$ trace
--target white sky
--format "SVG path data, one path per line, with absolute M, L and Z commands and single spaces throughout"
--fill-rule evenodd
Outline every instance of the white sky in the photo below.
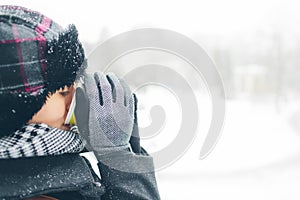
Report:
M 12 4 L 24 6 L 41 12 L 63 25 L 74 23 L 77 27 L 79 31 L 81 39 L 88 42 L 94 42 L 99 38 L 104 27 L 107 33 L 102 38 L 109 37 L 116 34 L 136 28 L 143 27 L 156 27 L 170 29 L 188 35 L 200 34 L 211 35 L 236 37 L 236 35 L 242 35 L 246 33 L 258 31 L 272 32 L 273 31 L 280 31 L 288 33 L 299 33 L 300 16 L 298 13 L 299 3 L 295 1 L 271 0 L 266 1 L 258 0 L 245 1 L 237 0 L 219 0 L 191 1 L 157 0 L 145 1 L 137 0 L 121 1 L 114 0 L 104 1 L 90 1 L 34 0 L 27 1 L 21 0 L 1 0 L 2 4 Z

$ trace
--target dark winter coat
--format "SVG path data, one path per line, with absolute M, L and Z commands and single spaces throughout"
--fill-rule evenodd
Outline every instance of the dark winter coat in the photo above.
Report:
M 65 154 L 58 156 L 50 156 L 26 158 L 14 159 L 0 159 L 0 200 L 9 200 L 24 199 L 30 197 L 42 195 L 47 195 L 58 198 L 60 200 L 86 200 L 117 199 L 124 200 L 132 199 L 136 200 L 143 199 L 151 199 L 156 200 L 160 198 L 155 177 L 153 160 L 144 149 L 140 147 L 140 141 L 137 123 L 135 122 L 130 143 L 133 152 L 129 151 L 121 151 L 102 156 L 98 164 L 101 180 L 92 169 L 89 161 L 77 154 Z M 114 165 L 119 167 L 122 166 L 125 170 L 120 171 L 113 167 Z M 107 163 L 111 163 L 108 167 Z
M 101 179 L 99 179 L 90 166 L 89 162 L 78 154 L 66 154 L 58 156 L 51 156 L 27 158 L 4 160 L 0 160 L 0 200 L 20 199 L 45 194 L 63 200 L 82 200 L 86 199 L 90 200 L 99 199 L 160 199 L 157 188 L 154 172 L 144 173 L 129 173 L 116 170 L 100 162 L 98 164 L 100 171 Z M 128 163 L 128 161 L 134 161 L 135 165 L 126 165 L 134 170 L 141 170 L 141 168 L 153 169 L 153 164 L 152 159 L 143 149 L 140 155 L 136 155 L 131 152 L 124 151 L 104 156 L 103 159 L 108 159 L 112 162 L 121 163 Z

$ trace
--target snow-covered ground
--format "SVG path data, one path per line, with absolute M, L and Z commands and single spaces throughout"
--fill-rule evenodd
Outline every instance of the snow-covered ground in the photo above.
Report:
M 171 166 L 163 170 L 157 172 L 157 178 L 162 199 L 174 200 L 177 199 L 201 199 L 210 200 L 229 199 L 233 200 L 260 199 L 300 199 L 300 193 L 299 187 L 300 183 L 300 129 L 297 130 L 299 120 L 297 112 L 297 106 L 290 109 L 284 106 L 282 111 L 279 115 L 273 103 L 268 101 L 256 103 L 245 101 L 227 101 L 226 120 L 222 136 L 213 152 L 203 160 L 198 160 L 200 149 L 202 142 L 198 137 L 190 148 L 183 157 Z

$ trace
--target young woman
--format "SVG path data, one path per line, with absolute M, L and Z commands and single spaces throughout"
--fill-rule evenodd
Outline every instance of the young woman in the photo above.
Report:
M 19 6 L 0 6 L 0 181 L 0 199 L 57 199 L 61 200 L 92 199 L 159 199 L 152 159 L 139 145 L 136 111 L 136 99 L 126 84 L 113 74 L 103 74 L 98 72 L 92 75 L 85 73 L 86 64 L 83 48 L 78 39 L 77 31 L 74 25 L 70 25 L 67 29 L 63 29 L 50 19 L 40 13 Z M 65 123 L 66 116 L 70 111 L 70 106 L 75 93 L 74 82 L 81 79 L 81 87 L 76 88 L 76 107 L 75 111 L 78 128 Z M 78 154 L 87 151 L 92 151 L 97 158 L 100 177 L 95 173 L 87 159 Z

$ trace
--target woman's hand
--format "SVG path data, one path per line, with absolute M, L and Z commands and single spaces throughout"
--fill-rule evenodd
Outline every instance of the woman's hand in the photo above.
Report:
M 124 149 L 129 148 L 129 140 L 131 136 L 134 120 L 134 96 L 127 84 L 122 80 L 117 78 L 114 74 L 110 73 L 106 75 L 102 73 L 97 72 L 92 75 L 90 74 L 84 74 L 84 84 L 76 89 L 76 102 L 75 115 L 79 131 L 87 142 L 87 148 L 94 151 L 96 155 L 102 155 L 107 153 Z

